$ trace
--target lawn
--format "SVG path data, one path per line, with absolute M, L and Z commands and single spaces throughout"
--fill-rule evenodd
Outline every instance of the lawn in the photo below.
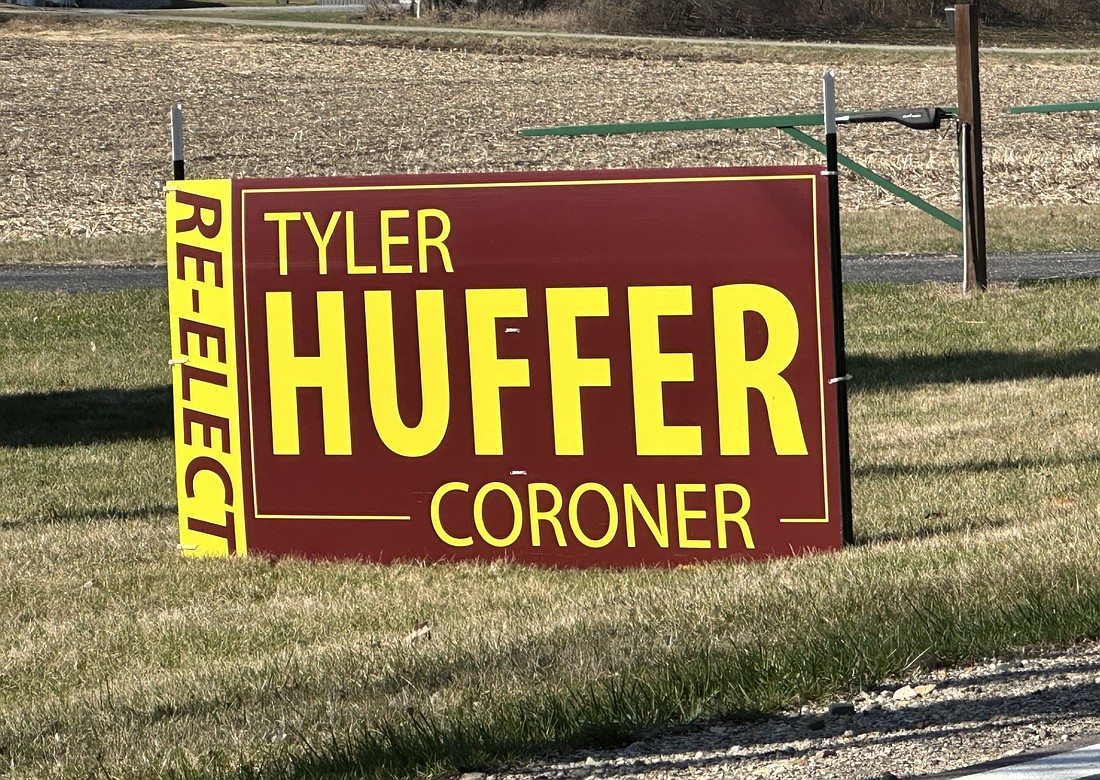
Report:
M 18 777 L 186 777 L 415 776 L 497 766 L 556 749 L 628 741 L 642 729 L 704 718 L 741 717 L 852 691 L 915 668 L 1100 635 L 1100 544 L 1089 530 L 1100 502 L 1095 413 L 1100 367 L 1099 282 L 998 285 L 984 298 L 964 299 L 954 287 L 854 285 L 847 292 L 856 544 L 841 553 L 748 565 L 728 564 L 630 571 L 555 571 L 505 564 L 385 566 L 262 559 L 192 560 L 178 555 L 172 466 L 166 296 L 159 291 L 64 295 L 0 292 L 0 624 L 11 627 L 0 638 L 0 752 Z

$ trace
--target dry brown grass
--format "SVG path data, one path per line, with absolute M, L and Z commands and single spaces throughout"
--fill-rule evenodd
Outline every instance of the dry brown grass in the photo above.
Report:
M 826 66 L 837 72 L 842 110 L 954 102 L 954 63 L 950 54 L 879 53 L 712 47 L 578 43 L 469 38 L 470 48 L 442 51 L 431 47 L 458 41 L 403 37 L 244 32 L 207 27 L 113 22 L 0 21 L 0 123 L 7 139 L 0 151 L 0 241 L 44 236 L 155 232 L 161 228 L 162 204 L 155 181 L 170 174 L 167 114 L 170 104 L 182 101 L 187 115 L 188 177 L 359 175 L 372 173 L 800 163 L 815 161 L 814 153 L 773 131 L 717 131 L 604 138 L 521 138 L 520 127 L 819 111 L 820 74 Z M 1012 104 L 1095 99 L 1096 57 L 1030 59 L 990 54 L 983 63 L 989 205 L 1100 203 L 1100 124 L 1095 113 L 1023 118 L 1005 113 Z M 918 134 L 883 125 L 846 129 L 842 151 L 946 209 L 956 210 L 957 189 L 953 130 Z M 890 195 L 850 178 L 844 184 L 846 209 L 867 209 L 897 203 Z

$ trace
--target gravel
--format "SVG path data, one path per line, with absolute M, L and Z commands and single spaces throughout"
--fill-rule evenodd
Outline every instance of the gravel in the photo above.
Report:
M 485 776 L 485 780 L 554 780 L 570 778 L 601 778 L 661 780 L 675 778 L 818 778 L 822 780 L 885 780 L 952 770 L 1100 734 L 1100 643 L 1090 642 L 1060 652 L 990 660 L 978 665 L 933 671 L 858 693 L 849 700 L 825 703 L 748 722 L 718 722 L 656 734 L 616 750 L 580 753 L 551 759 L 517 770 Z

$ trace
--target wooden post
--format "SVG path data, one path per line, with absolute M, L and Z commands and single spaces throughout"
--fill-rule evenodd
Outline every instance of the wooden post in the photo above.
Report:
M 988 282 L 986 258 L 986 232 L 981 123 L 981 109 L 979 76 L 977 0 L 968 0 L 954 4 L 954 27 L 956 50 L 958 105 L 958 118 L 961 125 L 960 139 L 967 191 L 962 199 L 967 212 L 964 219 L 964 254 L 967 259 L 964 280 L 964 291 L 986 291 Z

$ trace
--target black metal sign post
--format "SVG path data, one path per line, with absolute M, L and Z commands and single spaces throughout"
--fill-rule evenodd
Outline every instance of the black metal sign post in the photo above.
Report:
M 837 385 L 838 423 L 841 451 L 841 480 L 844 541 L 848 543 L 852 542 L 850 464 L 847 404 L 847 384 L 851 377 L 847 372 L 844 339 L 839 212 L 839 199 L 837 133 L 837 124 L 854 124 L 892 122 L 916 130 L 934 130 L 939 128 L 947 114 L 944 109 L 937 107 L 908 108 L 876 112 L 864 112 L 840 116 L 836 115 L 835 80 L 832 73 L 826 72 L 824 76 L 824 88 L 827 171 L 829 182 L 829 208 L 836 332 L 835 331 L 837 376 L 831 381 Z
M 851 377 L 847 372 L 844 332 L 843 286 L 841 260 L 836 102 L 834 74 L 826 71 L 823 77 L 824 117 L 826 144 L 826 171 L 828 200 L 835 354 L 835 377 L 829 381 L 836 389 L 838 439 L 839 443 L 839 467 L 842 539 L 845 544 L 852 544 L 854 540 L 852 508 L 848 408 L 848 383 Z

